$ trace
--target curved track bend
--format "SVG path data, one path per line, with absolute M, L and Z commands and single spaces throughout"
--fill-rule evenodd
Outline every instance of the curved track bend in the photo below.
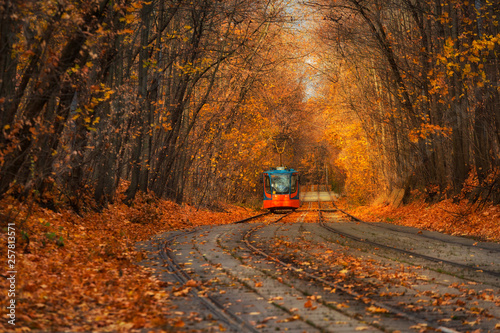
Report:
M 294 213 L 276 215 L 266 214 L 232 224 L 200 228 L 161 235 L 143 247 L 157 250 L 145 264 L 151 266 L 162 280 L 166 281 L 177 295 L 172 300 L 179 308 L 171 316 L 180 316 L 187 325 L 181 331 L 224 332 L 414 332 L 437 331 L 447 332 L 492 331 L 500 321 L 500 288 L 496 274 L 500 269 L 499 257 L 490 255 L 500 250 L 499 244 L 486 243 L 477 248 L 462 244 L 463 239 L 434 233 L 424 235 L 411 229 L 400 229 L 350 221 L 335 207 L 330 193 L 317 187 L 303 194 L 303 206 Z

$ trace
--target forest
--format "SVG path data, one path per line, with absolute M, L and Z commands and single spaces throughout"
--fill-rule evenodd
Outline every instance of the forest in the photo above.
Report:
M 500 204 L 500 2 L 487 0 L 156 0 L 146 1 L 124 0 L 0 0 L 0 226 L 15 222 L 19 251 L 39 256 L 48 246 L 58 251 L 79 239 L 71 230 L 110 230 L 122 220 L 138 224 L 122 235 L 115 231 L 96 240 L 80 239 L 96 247 L 92 255 L 117 258 L 136 241 L 152 235 L 158 222 L 176 215 L 178 222 L 166 222 L 170 228 L 191 226 L 201 208 L 226 213 L 228 203 L 260 209 L 262 170 L 278 165 L 280 151 L 285 164 L 300 171 L 307 181 L 326 181 L 352 205 L 366 205 L 377 199 L 407 205 L 417 199 L 430 204 L 448 200 L 483 206 Z M 33 327 L 48 328 L 30 317 L 21 319 Z M 124 319 L 139 328 L 144 324 L 126 314 Z M 33 273 L 48 262 L 32 260 Z M 48 306 L 33 302 L 30 312 Z M 31 294 L 32 282 L 24 282 L 26 292 Z M 177 215 L 186 208 L 192 218 Z M 150 231 L 137 231 L 148 222 Z M 102 245 L 111 239 L 117 246 Z M 64 254 L 69 262 L 78 257 Z M 61 223 L 48 222 L 49 215 Z
M 300 4 L 283 1 L 101 1 L 80 2 L 64 1 L 1 1 L 0 105 L 2 135 L 0 139 L 0 196 L 12 194 L 20 198 L 32 197 L 50 208 L 62 201 L 78 211 L 87 206 L 100 210 L 115 199 L 120 182 L 127 181 L 126 200 L 131 201 L 138 191 L 154 193 L 158 197 L 205 206 L 220 200 L 241 201 L 254 193 L 261 171 L 276 162 L 276 138 L 287 138 L 287 163 L 305 171 L 328 163 L 334 185 L 357 201 L 402 188 L 407 196 L 417 189 L 433 200 L 463 194 L 475 199 L 498 201 L 499 106 L 499 52 L 498 3 L 489 1 L 306 1 Z
M 313 3 L 324 15 L 324 21 L 319 30 L 320 42 L 329 58 L 321 57 L 333 82 L 328 88 L 323 104 L 328 118 L 339 122 L 347 118 L 350 126 L 339 130 L 333 121 L 329 134 L 342 150 L 340 160 L 357 197 L 366 196 L 366 192 L 404 190 L 406 197 L 417 189 L 431 201 L 453 197 L 498 202 L 499 105 L 498 66 L 499 37 L 498 20 L 499 4 L 494 1 L 408 1 L 329 1 Z M 363 187 L 360 181 L 373 178 L 372 187 Z

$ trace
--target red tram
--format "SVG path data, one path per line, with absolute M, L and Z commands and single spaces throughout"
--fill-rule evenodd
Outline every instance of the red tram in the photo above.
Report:
M 277 167 L 263 173 L 264 187 L 264 198 L 263 205 L 264 209 L 269 209 L 270 211 L 290 209 L 294 210 L 300 207 L 300 201 L 299 194 L 300 196 L 299 176 L 298 172 L 293 169 L 282 167 Z

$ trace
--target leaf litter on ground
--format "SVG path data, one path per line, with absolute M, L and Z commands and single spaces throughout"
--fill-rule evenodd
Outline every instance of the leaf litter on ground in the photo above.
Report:
M 188 205 L 180 206 L 172 202 L 155 198 L 146 194 L 139 194 L 133 204 L 127 207 L 120 199 L 101 212 L 89 211 L 80 216 L 68 207 L 61 207 L 55 211 L 33 204 L 6 197 L 0 201 L 1 230 L 5 231 L 9 222 L 15 222 L 16 230 L 16 329 L 20 331 L 36 330 L 53 331 L 128 331 L 136 329 L 159 330 L 184 326 L 184 320 L 179 318 L 166 319 L 165 313 L 176 313 L 171 301 L 174 295 L 144 267 L 134 264 L 143 258 L 144 254 L 136 250 L 135 243 L 148 240 L 154 235 L 167 231 L 203 225 L 226 224 L 252 215 L 256 212 L 227 204 L 223 213 L 197 209 Z M 491 241 L 500 241 L 500 206 L 486 205 L 482 210 L 473 210 L 466 202 L 454 203 L 449 199 L 435 204 L 416 202 L 397 208 L 387 205 L 367 206 L 355 208 L 349 212 L 368 222 L 387 222 Z M 8 280 L 0 278 L 0 288 L 8 291 Z M 7 246 L 0 247 L 0 255 L 7 258 Z M 0 236 L 2 242 L 7 245 L 7 232 L 2 232 Z M 3 321 L 0 325 L 2 331 L 13 330 Z M 8 300 L 6 291 L 1 296 L 3 303 Z
M 115 332 L 145 329 L 156 330 L 178 327 L 182 319 L 166 319 L 165 315 L 175 311 L 171 301 L 172 293 L 145 268 L 135 264 L 146 256 L 137 250 L 135 244 L 140 241 L 149 240 L 153 235 L 168 231 L 202 225 L 226 224 L 250 216 L 253 212 L 240 207 L 228 205 L 224 207 L 225 212 L 214 212 L 185 205 L 181 206 L 169 201 L 157 199 L 147 194 L 139 194 L 134 202 L 128 207 L 120 199 L 101 212 L 89 211 L 80 216 L 68 207 L 61 207 L 55 211 L 7 197 L 0 201 L 0 217 L 2 230 L 0 241 L 7 245 L 7 227 L 9 222 L 14 222 L 16 229 L 16 325 L 12 327 L 5 320 L 0 323 L 0 331 L 88 331 Z M 4 291 L 8 290 L 8 281 L 4 277 L 0 282 L 0 288 Z M 0 254 L 3 258 L 7 258 L 7 246 L 1 246 Z M 1 294 L 2 304 L 10 300 L 6 292 Z

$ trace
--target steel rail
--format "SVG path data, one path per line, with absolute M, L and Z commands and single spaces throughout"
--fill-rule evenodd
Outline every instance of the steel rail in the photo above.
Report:
M 248 230 L 243 239 L 243 241 L 249 249 L 260 255 L 268 260 L 271 260 L 283 267 L 293 271 L 298 275 L 306 276 L 311 279 L 321 283 L 329 287 L 340 291 L 356 299 L 361 300 L 366 304 L 370 304 L 377 307 L 382 308 L 397 316 L 402 317 L 417 324 L 424 324 L 429 328 L 433 328 L 445 333 L 458 333 L 458 331 L 445 327 L 435 325 L 426 320 L 401 311 L 391 306 L 372 299 L 356 292 L 348 289 L 338 284 L 333 283 L 315 275 L 307 272 L 300 268 L 295 267 L 293 264 L 284 262 L 279 259 L 252 245 L 248 239 L 254 232 L 263 227 L 262 225 Z M 319 213 L 319 219 L 321 219 L 321 210 L 317 210 Z M 334 310 L 338 311 L 340 310 L 336 309 Z
M 331 202 L 337 211 L 339 211 L 353 220 L 357 222 L 363 223 L 372 226 L 393 231 L 400 232 L 412 235 L 416 235 L 408 231 L 402 230 L 396 230 L 387 226 L 367 222 L 341 209 L 336 205 L 335 200 L 331 199 L 331 191 L 327 186 L 327 190 L 330 195 Z M 493 252 L 500 252 L 500 250 L 488 248 L 480 245 L 470 245 L 455 241 L 449 241 L 446 243 L 450 243 L 472 248 L 477 248 Z M 440 239 L 436 237 L 429 235 L 422 234 L 418 234 L 419 237 L 421 237 L 439 241 Z
M 338 234 L 342 236 L 353 240 L 359 242 L 371 245 L 376 247 L 383 248 L 405 254 L 411 256 L 420 258 L 428 261 L 445 264 L 473 271 L 480 273 L 484 273 L 497 278 L 500 278 L 500 272 L 494 271 L 456 262 L 438 258 L 403 249 L 380 243 L 356 236 L 339 230 L 333 227 L 327 225 L 322 221 L 320 225 L 331 232 Z M 369 225 L 373 225 L 373 224 L 363 221 L 339 209 L 343 213 L 355 219 L 356 221 L 365 223 Z M 338 208 L 332 199 L 331 201 L 334 205 L 334 206 Z M 329 198 L 331 199 L 331 193 Z
M 277 258 L 273 257 L 261 250 L 250 244 L 247 239 L 248 235 L 256 230 L 256 228 L 249 231 L 245 236 L 244 240 L 247 246 L 263 256 L 276 262 L 285 267 L 290 268 L 298 274 L 305 275 L 314 280 L 341 291 L 357 299 L 361 299 L 365 302 L 380 308 L 383 308 L 396 316 L 402 317 L 418 324 L 424 324 L 429 328 L 433 328 L 442 332 L 449 333 L 458 333 L 458 331 L 443 326 L 435 325 L 426 320 L 399 310 L 398 309 L 384 303 L 377 301 L 346 288 L 338 284 L 333 283 L 315 275 L 304 271 L 302 268 L 298 268 L 283 262 Z M 324 211 L 321 207 L 320 194 L 321 190 L 321 186 L 317 185 L 318 201 L 318 209 L 314 210 L 318 212 L 318 221 L 321 226 L 325 227 L 325 224 L 323 220 L 322 212 Z M 325 185 L 328 192 L 331 199 L 331 195 L 327 185 Z M 332 200 L 331 201 L 336 208 L 337 207 Z
M 231 329 L 238 332 L 249 332 L 256 333 L 260 332 L 251 324 L 246 321 L 236 314 L 228 310 L 216 299 L 208 295 L 200 297 L 197 291 L 201 291 L 200 287 L 192 287 L 189 293 L 196 298 L 213 314 L 222 322 L 226 324 Z M 167 264 L 166 269 L 182 284 L 186 284 L 186 282 L 190 280 L 190 276 L 185 272 L 175 259 L 172 253 L 169 249 L 169 245 L 174 242 L 177 237 L 182 236 L 196 232 L 196 228 L 178 235 L 172 235 L 158 245 L 158 250 L 160 258 Z M 269 214 L 268 212 L 233 222 L 234 224 L 247 222 Z
M 334 228 L 323 223 L 321 226 L 326 229 L 332 232 L 353 240 L 380 248 L 383 248 L 401 253 L 411 256 L 420 258 L 429 261 L 448 265 L 458 267 L 469 270 L 490 275 L 494 277 L 500 277 L 500 272 L 493 271 L 469 265 L 455 262 L 430 256 L 407 250 L 372 241 L 338 230 Z

